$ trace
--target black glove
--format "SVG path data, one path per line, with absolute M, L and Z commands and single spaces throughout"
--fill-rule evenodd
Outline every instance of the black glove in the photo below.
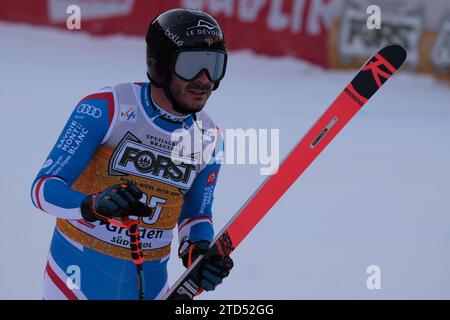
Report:
M 230 256 L 223 257 L 218 253 L 214 253 L 214 254 L 206 256 L 202 261 L 199 267 L 198 277 L 199 285 L 207 291 L 213 291 L 217 285 L 221 284 L 224 278 L 228 276 L 230 271 L 233 267 L 233 261 Z M 198 256 L 206 253 L 209 249 L 209 241 L 204 240 L 192 243 L 193 242 L 186 241 L 180 245 L 179 255 L 182 260 L 185 267 L 188 268 L 195 260 Z
M 151 212 L 151 209 L 139 201 L 143 196 L 143 192 L 138 187 L 133 184 L 118 184 L 111 186 L 97 194 L 87 196 L 83 201 L 81 205 L 81 213 L 84 219 L 91 222 L 98 220 L 108 221 L 110 219 L 115 217 L 134 216 L 149 216 Z

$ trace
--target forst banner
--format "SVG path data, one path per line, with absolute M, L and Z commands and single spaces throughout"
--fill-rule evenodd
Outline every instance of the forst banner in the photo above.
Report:
M 336 9 L 329 35 L 330 39 L 330 68 L 355 68 L 375 50 L 390 43 L 399 43 L 408 50 L 408 56 L 405 67 L 411 71 L 431 73 L 439 77 L 446 77 L 450 80 L 450 2 L 433 0 L 426 2 L 417 0 L 399 1 L 391 2 L 389 6 L 378 0 L 340 0 Z M 373 4 L 378 4 L 380 15 L 380 28 L 367 28 L 368 15 L 367 10 Z
M 328 35 L 332 20 L 332 8 L 336 1 L 332 0 L 178 0 L 156 1 L 132 0 L 52 0 L 19 1 L 5 0 L 0 11 L 0 20 L 13 21 L 52 26 L 67 29 L 66 23 L 75 11 L 74 6 L 78 6 L 81 19 L 81 28 L 77 30 L 67 30 L 71 32 L 87 32 L 98 35 L 121 34 L 144 36 L 150 21 L 159 13 L 172 8 L 180 7 L 203 10 L 213 15 L 223 27 L 229 50 L 249 49 L 256 53 L 273 56 L 280 56 L 287 55 L 303 59 L 323 67 L 329 67 L 328 46 Z

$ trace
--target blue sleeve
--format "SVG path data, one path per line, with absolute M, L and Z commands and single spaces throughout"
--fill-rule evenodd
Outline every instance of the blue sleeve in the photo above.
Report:
M 178 231 L 180 243 L 187 240 L 194 242 L 202 240 L 212 241 L 214 236 L 214 232 L 212 220 L 212 208 L 214 196 L 214 192 L 216 185 L 219 172 L 221 166 L 223 150 L 223 139 L 219 133 L 219 139 L 217 146 L 213 152 L 211 160 L 201 171 L 195 179 L 191 188 L 185 195 L 181 214 L 178 223 Z
M 32 185 L 31 194 L 33 204 L 39 209 L 57 217 L 67 219 L 81 219 L 80 204 L 86 195 L 71 188 L 71 186 L 84 170 L 99 145 L 107 134 L 114 111 L 112 92 L 106 92 L 87 96 L 77 105 L 66 124 L 63 130 Z

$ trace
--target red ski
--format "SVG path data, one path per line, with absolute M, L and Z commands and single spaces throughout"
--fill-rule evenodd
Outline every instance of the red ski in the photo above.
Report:
M 378 52 L 365 64 L 355 77 L 307 133 L 304 137 L 292 150 L 281 164 L 277 173 L 267 178 L 216 237 L 206 255 L 218 253 L 222 255 L 231 253 L 269 211 L 272 207 L 350 120 L 370 98 L 398 69 L 406 59 L 406 52 L 400 45 L 389 45 Z M 198 265 L 204 256 L 200 256 L 172 287 L 164 299 L 191 299 L 202 290 L 196 280 Z

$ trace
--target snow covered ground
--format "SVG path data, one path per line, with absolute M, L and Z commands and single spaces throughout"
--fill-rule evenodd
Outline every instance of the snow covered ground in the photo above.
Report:
M 279 202 L 234 253 L 235 267 L 232 274 L 216 292 L 202 295 L 204 299 L 384 299 L 450 298 L 450 142 L 450 87 L 425 76 L 402 73 L 393 78 L 364 108 Z M 30 185 L 76 103 L 83 96 L 106 85 L 131 81 L 146 81 L 145 70 L 144 39 L 122 37 L 94 38 L 80 33 L 0 23 L 1 50 L 0 69 L 0 93 L 2 114 L 0 121 L 2 178 L 0 182 L 2 238 L 0 244 L 0 299 L 40 299 L 43 272 L 55 219 L 34 208 L 29 197 Z M 207 110 L 221 128 L 280 128 L 280 158 L 284 156 L 353 77 L 355 71 L 331 72 L 291 59 L 278 59 L 256 56 L 248 52 L 236 52 L 230 56 L 227 76 L 208 102 Z M 215 226 L 219 230 L 263 180 L 258 165 L 223 165 L 215 198 Z M 381 269 L 381 290 L 367 290 L 366 267 L 377 264 Z M 169 267 L 171 283 L 184 271 L 174 254 Z

